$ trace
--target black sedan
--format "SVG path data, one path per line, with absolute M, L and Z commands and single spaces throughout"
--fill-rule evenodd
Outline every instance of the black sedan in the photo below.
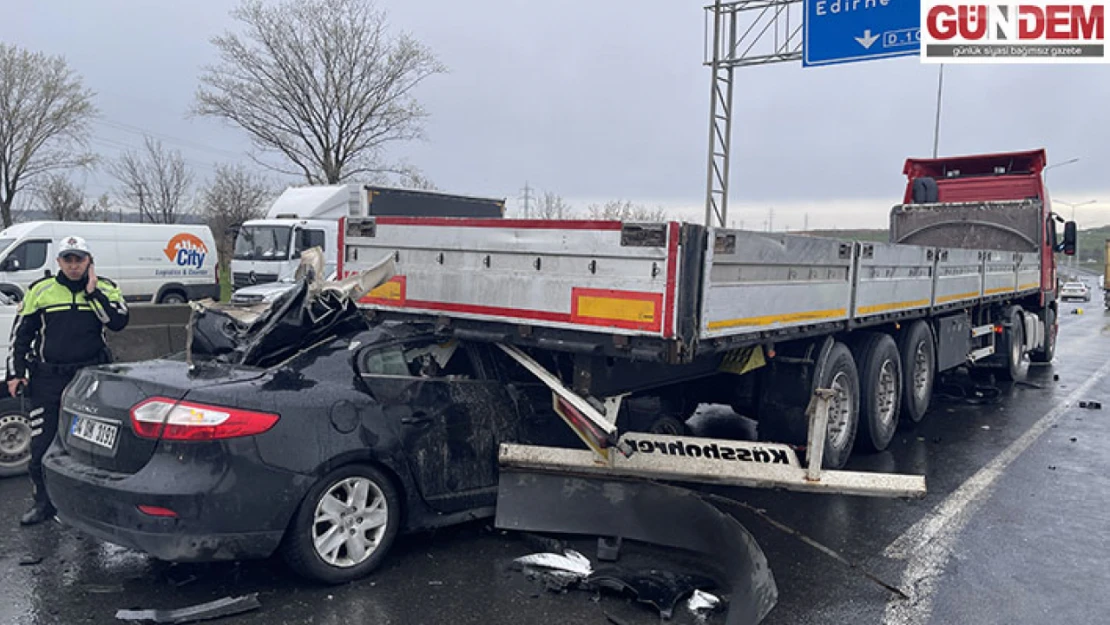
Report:
M 66 391 L 58 437 L 44 460 L 48 490 L 62 521 L 96 537 L 175 562 L 265 558 L 279 550 L 294 570 L 310 578 L 338 584 L 365 575 L 381 562 L 397 533 L 440 526 L 493 514 L 497 488 L 497 448 L 502 441 L 572 445 L 576 440 L 551 409 L 551 392 L 495 346 L 442 340 L 427 326 L 384 323 L 327 340 L 267 368 L 213 363 L 188 365 L 182 358 L 103 366 L 82 370 Z

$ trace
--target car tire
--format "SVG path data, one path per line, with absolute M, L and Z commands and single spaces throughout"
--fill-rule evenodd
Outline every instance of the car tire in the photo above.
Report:
M 31 449 L 32 429 L 28 418 L 22 410 L 22 401 L 18 398 L 6 397 L 0 400 L 0 478 L 25 474 L 30 460 Z
M 187 303 L 186 297 L 182 294 L 176 291 L 172 291 L 165 294 L 160 298 L 159 303 L 169 305 L 178 305 Z
M 328 584 L 340 584 L 364 577 L 380 565 L 397 536 L 401 520 L 401 497 L 392 480 L 379 469 L 368 465 L 354 464 L 340 467 L 327 474 L 311 488 L 295 514 L 281 548 L 284 559 L 295 572 L 306 578 Z
M 935 350 L 932 331 L 926 322 L 919 320 L 911 323 L 898 337 L 899 354 L 902 360 L 901 366 L 903 374 L 901 415 L 907 418 L 904 422 L 917 423 L 923 419 L 930 404 L 935 375 Z
M 893 338 L 880 332 L 862 334 L 852 342 L 851 346 L 859 372 L 860 395 L 859 410 L 859 425 L 856 437 L 856 448 L 868 452 L 878 452 L 886 449 L 893 437 L 897 428 L 902 399 L 901 396 L 903 381 L 899 351 Z

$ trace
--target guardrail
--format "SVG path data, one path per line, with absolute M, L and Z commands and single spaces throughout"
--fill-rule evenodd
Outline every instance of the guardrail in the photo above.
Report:
M 189 305 L 145 304 L 135 304 L 128 307 L 130 315 L 128 326 L 120 332 L 106 332 L 108 344 L 116 362 L 132 362 L 156 358 L 185 350 L 186 328 L 190 315 Z

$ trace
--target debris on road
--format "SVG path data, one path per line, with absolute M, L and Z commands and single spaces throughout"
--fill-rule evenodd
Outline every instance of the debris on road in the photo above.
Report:
M 19 564 L 21 566 L 31 566 L 36 565 L 42 562 L 43 558 L 40 556 L 25 556 L 20 559 Z
M 150 622 L 162 624 L 181 624 L 223 617 L 241 613 L 260 608 L 261 605 L 257 599 L 257 593 L 232 598 L 228 597 L 205 603 L 178 609 L 142 609 L 138 610 L 120 609 L 115 615 L 117 619 L 127 621 Z
M 1077 403 L 1080 408 L 1091 409 L 1095 409 L 1100 410 L 1102 407 L 1100 402 L 1094 401 L 1081 401 Z
M 592 566 L 588 558 L 576 551 L 567 549 L 564 554 L 548 553 L 539 553 L 521 557 L 514 560 L 515 564 L 520 565 L 524 572 L 530 576 L 542 579 L 546 588 L 554 592 L 563 592 L 572 586 L 583 582 L 592 572 Z
M 777 586 L 764 554 L 752 536 L 737 519 L 719 509 L 695 491 L 653 482 L 635 482 L 592 477 L 588 478 L 524 472 L 502 469 L 495 526 L 501 529 L 594 536 L 619 536 L 627 540 L 697 552 L 710 570 L 722 572 L 720 586 L 728 589 L 730 600 L 724 625 L 754 625 L 762 621 L 778 601 Z
M 721 605 L 721 599 L 715 595 L 704 591 L 700 589 L 695 589 L 691 595 L 687 602 L 687 609 L 700 619 L 703 619 L 709 614 L 717 610 Z
M 674 606 L 684 597 L 701 588 L 710 588 L 716 585 L 712 579 L 700 575 L 682 574 L 656 569 L 632 570 L 616 566 L 600 568 L 586 579 L 587 584 L 597 587 L 623 592 L 628 591 L 633 593 L 640 602 L 649 604 L 655 607 L 664 619 L 670 619 L 673 615 Z

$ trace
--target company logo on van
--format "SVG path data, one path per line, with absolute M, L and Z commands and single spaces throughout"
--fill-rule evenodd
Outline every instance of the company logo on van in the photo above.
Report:
M 181 267 L 201 268 L 209 251 L 204 242 L 198 237 L 191 234 L 184 233 L 174 236 L 163 251 L 170 261 Z

